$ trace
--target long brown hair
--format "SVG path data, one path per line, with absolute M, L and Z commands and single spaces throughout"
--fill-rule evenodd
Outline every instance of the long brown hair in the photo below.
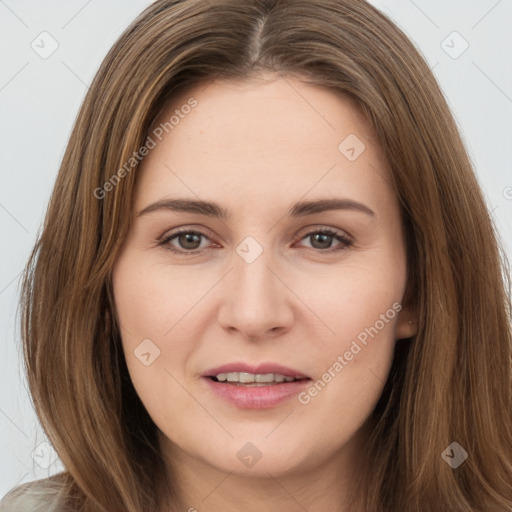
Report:
M 349 96 L 375 128 L 389 164 L 407 232 L 409 282 L 406 300 L 415 305 L 419 318 L 418 332 L 412 339 L 397 342 L 392 370 L 380 401 L 368 421 L 373 430 L 366 452 L 366 474 L 358 484 L 365 512 L 512 511 L 512 356 L 510 286 L 508 266 L 466 151 L 446 101 L 430 69 L 413 44 L 390 19 L 363 0 L 158 0 L 143 12 L 120 37 L 102 63 L 81 108 L 64 155 L 41 234 L 25 270 L 22 300 L 22 334 L 28 380 L 36 411 L 67 471 L 56 476 L 70 510 L 147 512 L 159 510 L 165 496 L 173 498 L 172 476 L 166 474 L 155 427 L 131 384 L 120 341 L 110 284 L 111 272 L 129 227 L 137 164 L 118 172 L 145 143 L 153 121 L 177 91 L 207 80 L 244 80 L 265 70 L 299 78 Z M 441 455 L 455 441 L 469 454 L 465 462 L 454 470 Z M 112 187 L 105 186 L 115 174 L 123 176 Z

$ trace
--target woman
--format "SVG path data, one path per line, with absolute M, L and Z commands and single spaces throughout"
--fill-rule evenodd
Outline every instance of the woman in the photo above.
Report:
M 351 0 L 185 1 L 158 0 L 134 21 L 107 55 L 85 99 L 65 153 L 42 233 L 26 269 L 23 299 L 23 335 L 27 373 L 38 416 L 67 470 L 52 478 L 15 489 L 5 499 L 0 510 L 135 511 L 325 510 L 350 511 L 512 511 L 511 348 L 510 301 L 506 293 L 506 270 L 490 217 L 450 110 L 426 63 L 403 33 L 372 5 Z

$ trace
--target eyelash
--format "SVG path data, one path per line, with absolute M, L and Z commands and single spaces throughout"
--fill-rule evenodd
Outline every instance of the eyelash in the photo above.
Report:
M 200 253 L 203 249 L 198 249 L 190 251 L 188 250 L 179 250 L 172 248 L 168 243 L 182 234 L 192 234 L 202 236 L 205 238 L 210 239 L 204 232 L 187 229 L 182 229 L 174 232 L 168 236 L 166 236 L 158 242 L 158 246 L 164 246 L 165 249 L 177 254 L 185 256 L 192 255 Z M 343 244 L 341 247 L 334 249 L 322 249 L 308 248 L 321 253 L 332 253 L 344 250 L 345 249 L 352 245 L 352 241 L 335 230 L 327 228 L 323 228 L 321 229 L 314 230 L 305 234 L 300 240 L 302 240 L 316 234 L 321 234 L 331 236 Z

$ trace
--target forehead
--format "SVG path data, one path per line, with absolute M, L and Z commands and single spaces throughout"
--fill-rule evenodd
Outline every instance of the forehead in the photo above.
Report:
M 199 84 L 176 95 L 154 122 L 150 135 L 156 144 L 144 159 L 138 171 L 138 198 L 145 196 L 157 197 L 172 192 L 193 194 L 203 196 L 213 191 L 246 196 L 251 195 L 278 201 L 283 194 L 298 197 L 310 192 L 331 191 L 360 195 L 365 189 L 389 186 L 390 178 L 389 171 L 373 129 L 365 120 L 356 105 L 349 97 L 326 88 L 306 83 L 296 78 L 274 76 L 237 82 L 217 81 Z

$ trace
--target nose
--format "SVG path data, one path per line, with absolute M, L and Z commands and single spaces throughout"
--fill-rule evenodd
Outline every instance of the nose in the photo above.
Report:
M 261 255 L 250 264 L 236 254 L 234 258 L 234 267 L 226 277 L 226 281 L 223 286 L 222 304 L 219 310 L 218 317 L 219 324 L 233 335 L 237 333 L 245 338 L 255 341 L 278 337 L 287 332 L 293 324 L 293 299 L 294 295 L 287 285 L 286 281 L 281 276 L 264 250 Z

